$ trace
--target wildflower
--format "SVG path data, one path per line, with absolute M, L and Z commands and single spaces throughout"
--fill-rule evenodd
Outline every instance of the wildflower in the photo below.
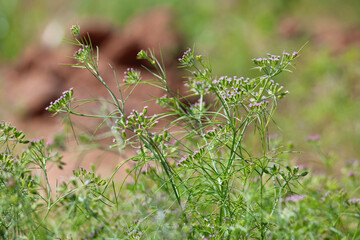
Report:
M 178 60 L 180 63 L 182 67 L 189 67 L 193 66 L 194 62 L 194 54 L 192 50 L 190 49 L 192 48 L 188 48 L 188 50 L 184 52 L 182 57 L 180 58 L 178 58 Z
M 315 142 L 320 140 L 321 136 L 318 134 L 310 136 L 307 137 L 307 139 L 308 141 Z
M 29 142 L 31 143 L 37 143 L 43 140 L 43 139 L 41 136 L 40 138 L 34 139 Z
M 196 76 L 193 78 L 188 78 L 188 81 L 184 83 L 184 86 L 188 88 L 192 91 L 196 93 L 196 94 L 200 94 L 201 92 L 208 93 L 211 86 L 211 84 L 207 83 L 203 78 Z M 192 64 L 189 65 L 183 64 L 183 67 L 188 67 Z
M 290 57 L 289 55 L 289 59 L 290 61 L 295 59 L 298 55 L 298 52 L 296 51 L 294 51 L 291 55 Z
M 71 88 L 68 90 L 63 92 L 62 95 L 62 96 L 53 102 L 51 102 L 49 106 L 45 108 L 46 111 L 53 112 L 57 113 L 61 111 L 66 111 L 64 110 L 65 108 L 67 112 L 68 111 L 70 110 L 70 104 L 72 99 L 73 93 L 73 88 Z
M 72 27 L 70 29 L 72 33 L 74 36 L 77 35 L 79 36 L 80 34 L 80 26 L 78 25 L 72 25 Z
M 349 199 L 348 202 L 354 204 L 360 203 L 360 198 L 351 198 L 353 199 Z
M 182 164 L 183 162 L 187 162 L 186 161 L 188 157 L 189 156 L 185 156 L 181 158 L 179 162 L 176 163 L 176 166 L 178 166 Z
M 250 103 L 249 106 L 250 108 L 254 108 L 258 107 L 259 108 L 266 107 L 269 103 L 269 101 L 266 101 L 264 100 L 258 103 L 256 102 L 254 103 Z
M 215 128 L 205 131 L 204 135 L 206 138 L 210 138 L 214 136 L 215 136 L 216 132 L 217 132 Z
M 142 50 L 137 54 L 137 58 L 140 59 L 144 59 L 149 60 L 149 58 L 147 52 L 143 50 Z
M 265 61 L 268 59 L 264 58 L 253 58 L 252 60 L 254 63 L 260 67 L 265 67 Z
M 124 77 L 123 82 L 129 84 L 133 84 L 138 82 L 142 79 L 140 77 L 140 73 L 139 71 L 135 71 L 133 68 L 127 68 L 127 69 L 124 73 L 125 76 Z
M 297 202 L 305 198 L 306 195 L 293 195 L 291 196 L 287 197 L 283 200 L 285 201 L 290 202 Z
M 198 107 L 202 105 L 204 105 L 204 101 L 201 101 L 201 99 L 197 99 L 199 100 L 193 104 L 194 109 L 195 108 Z
M 90 47 L 87 45 L 85 45 L 83 46 L 75 52 L 73 56 L 74 56 L 75 59 L 82 63 L 89 61 L 90 55 Z
M 197 150 L 195 151 L 194 151 L 192 156 L 193 158 L 197 157 L 200 153 L 201 152 Z
M 180 62 L 184 60 L 185 60 L 186 57 L 191 51 L 190 47 L 188 50 L 184 52 L 182 57 L 178 59 Z

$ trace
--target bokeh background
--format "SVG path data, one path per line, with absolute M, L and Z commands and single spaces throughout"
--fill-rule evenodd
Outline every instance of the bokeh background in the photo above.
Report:
M 124 29 L 135 18 L 155 9 L 165 8 L 170 11 L 174 20 L 174 27 L 180 36 L 181 42 L 179 53 L 187 46 L 195 48 L 197 53 L 206 54 L 211 58 L 215 76 L 229 75 L 244 76 L 253 76 L 257 74 L 251 61 L 252 57 L 264 57 L 266 53 L 279 54 L 285 51 L 296 51 L 305 45 L 297 62 L 293 73 L 283 73 L 279 80 L 291 93 L 281 103 L 275 120 L 282 129 L 272 129 L 273 134 L 281 134 L 286 141 L 293 142 L 296 150 L 308 152 L 313 150 L 306 137 L 318 134 L 321 136 L 321 145 L 324 152 L 333 156 L 341 164 L 360 157 L 360 6 L 360 1 L 352 0 L 344 1 L 332 0 L 304 1 L 286 0 L 260 1 L 256 0 L 208 0 L 204 1 L 188 0 L 123 0 L 109 1 L 87 0 L 63 0 L 59 1 L 37 0 L 0 0 L 0 60 L 2 71 L 0 82 L 2 89 L 0 115 L 1 119 L 12 120 L 14 115 L 21 115 L 22 109 L 14 107 L 16 99 L 7 97 L 7 81 L 12 81 L 7 69 L 19 70 L 18 66 L 27 50 L 33 46 L 45 45 L 54 51 L 67 53 L 69 47 L 61 40 L 67 37 L 71 24 L 82 24 L 88 22 L 99 22 L 108 24 L 114 29 Z M 318 160 L 313 154 L 301 154 L 296 156 L 298 162 L 314 163 Z M 43 67 L 45 72 L 47 64 L 62 64 L 61 60 L 56 58 L 47 59 L 47 55 L 38 55 L 39 59 L 44 62 Z M 34 138 L 37 134 L 36 127 L 28 130 Z M 35 88 L 31 91 L 36 93 L 39 88 Z M 26 122 L 29 116 L 21 118 Z

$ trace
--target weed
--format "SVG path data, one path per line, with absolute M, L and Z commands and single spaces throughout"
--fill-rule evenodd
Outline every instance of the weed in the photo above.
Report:
M 25 139 L 25 135 L 9 124 L 2 122 L 0 126 L 1 147 L 0 208 L 1 213 L 0 232 L 2 238 L 71 239 L 254 239 L 322 239 L 327 238 L 344 239 L 348 238 L 359 239 L 360 211 L 357 185 L 358 181 L 355 171 L 358 167 L 353 163 L 341 181 L 315 175 L 303 178 L 308 175 L 308 170 L 289 164 L 293 146 L 282 147 L 278 136 L 269 134 L 269 126 L 275 123 L 274 116 L 279 103 L 289 92 L 275 80 L 278 75 L 290 70 L 299 53 L 272 55 L 252 60 L 260 75 L 256 77 L 213 77 L 211 62 L 206 56 L 196 55 L 194 50 L 188 49 L 179 60 L 180 67 L 188 72 L 186 84 L 190 94 L 183 96 L 168 87 L 168 80 L 162 59 L 158 61 L 153 50 L 139 51 L 138 58 L 149 63 L 152 68 L 144 68 L 152 74 L 153 79 L 144 80 L 139 71 L 129 68 L 124 74 L 123 83 L 118 82 L 117 93 L 111 89 L 98 71 L 98 49 L 93 49 L 90 38 L 81 36 L 79 26 L 72 26 L 73 43 L 80 47 L 73 57 L 77 62 L 72 66 L 87 69 L 107 90 L 112 101 L 93 99 L 75 100 L 76 91 L 71 89 L 66 92 L 46 109 L 55 114 L 64 114 L 69 121 L 71 115 L 99 118 L 109 126 L 114 138 L 113 148 L 131 147 L 137 150 L 137 154 L 118 165 L 109 178 L 103 178 L 95 173 L 95 169 L 74 171 L 74 177 L 52 190 L 47 177 L 47 166 L 51 161 L 61 168 L 63 164 L 59 155 L 42 139 L 30 141 Z M 134 88 L 144 84 L 163 89 L 165 96 L 154 100 L 167 111 L 158 115 L 148 115 L 148 107 L 125 114 L 126 104 Z M 99 115 L 80 112 L 80 107 L 96 100 L 108 105 L 107 113 Z M 113 180 L 120 167 L 130 166 L 126 181 L 119 183 Z M 313 136 L 308 138 L 319 150 L 320 136 Z M 326 168 L 332 168 L 332 159 L 325 158 Z M 251 146 L 247 140 L 248 136 L 255 137 L 256 142 Z M 188 100 L 195 97 L 199 100 L 194 104 Z M 17 145 L 23 145 L 22 152 L 18 153 Z M 35 175 L 34 169 L 40 171 L 42 175 Z

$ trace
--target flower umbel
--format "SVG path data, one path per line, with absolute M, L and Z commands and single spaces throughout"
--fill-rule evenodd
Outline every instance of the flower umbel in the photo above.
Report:
M 313 142 L 319 141 L 321 138 L 322 137 L 318 134 L 310 136 L 307 137 L 307 139 L 308 141 Z
M 180 63 L 180 66 L 183 67 L 190 67 L 194 65 L 194 53 L 190 48 L 186 51 L 185 51 L 182 57 L 178 59 Z
M 305 195 L 291 195 L 293 196 L 286 197 L 284 200 L 284 201 L 291 202 L 297 202 L 305 198 L 307 196 Z
M 139 82 L 141 80 L 140 73 L 139 71 L 136 71 L 132 68 L 128 68 L 124 73 L 124 77 L 123 82 L 127 84 L 133 84 Z
M 59 112 L 67 112 L 71 110 L 71 104 L 73 93 L 73 89 L 71 88 L 68 90 L 63 92 L 61 97 L 56 100 L 53 102 L 51 102 L 49 106 L 45 108 L 46 111 L 53 112 L 56 114 Z
M 72 27 L 70 28 L 73 35 L 76 36 L 76 35 L 79 36 L 80 34 L 80 26 L 78 25 L 72 25 Z
M 360 198 L 351 198 L 353 199 L 349 199 L 348 202 L 352 204 L 359 204 L 360 202 Z
M 90 50 L 90 49 L 88 45 L 84 45 L 83 47 L 77 50 L 74 54 L 74 58 L 80 62 L 83 63 L 89 61 L 90 55 L 91 57 Z

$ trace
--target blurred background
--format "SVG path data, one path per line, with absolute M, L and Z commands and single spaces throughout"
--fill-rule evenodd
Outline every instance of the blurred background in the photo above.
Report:
M 80 24 L 82 32 L 89 31 L 94 43 L 100 47 L 101 60 L 107 66 L 107 61 L 113 63 L 120 72 L 128 66 L 136 64 L 135 55 L 140 48 L 155 48 L 159 46 L 163 49 L 169 67 L 175 79 L 181 77 L 173 63 L 187 47 L 195 48 L 197 53 L 207 55 L 211 58 L 215 76 L 229 75 L 244 76 L 253 76 L 257 74 L 251 61 L 252 57 L 264 57 L 266 53 L 279 54 L 285 51 L 296 51 L 305 45 L 299 58 L 295 61 L 296 67 L 292 73 L 283 73 L 278 80 L 291 92 L 280 104 L 276 120 L 281 129 L 272 128 L 272 134 L 281 134 L 284 140 L 293 142 L 297 151 L 313 151 L 306 138 L 319 133 L 321 137 L 322 150 L 331 155 L 341 164 L 360 157 L 360 1 L 312 0 L 295 1 L 289 0 L 260 1 L 256 0 L 209 0 L 205 1 L 187 0 L 125 0 L 109 1 L 87 0 L 0 0 L 0 56 L 1 72 L 0 76 L 1 98 L 0 118 L 9 121 L 14 121 L 32 136 L 43 135 L 58 131 L 59 127 L 50 128 L 55 120 L 43 111 L 44 107 L 64 90 L 73 86 L 75 90 L 91 86 L 87 83 L 81 85 L 81 80 L 90 76 L 83 76 L 76 70 L 59 65 L 66 62 L 66 56 L 71 56 L 74 49 L 61 40 L 69 37 L 69 30 L 72 24 Z M 301 154 L 296 156 L 298 162 L 317 162 L 315 155 Z M 86 89 L 84 97 L 89 91 L 96 95 L 96 90 Z

